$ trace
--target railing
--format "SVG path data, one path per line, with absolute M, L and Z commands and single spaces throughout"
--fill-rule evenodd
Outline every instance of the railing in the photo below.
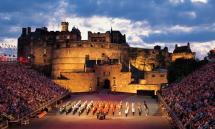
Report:
M 68 90 L 65 94 L 53 100 L 51 100 L 45 104 L 44 103 L 41 107 L 34 111 L 28 114 L 26 114 L 26 115 L 21 117 L 21 119 L 18 115 L 18 118 L 14 120 L 9 120 L 9 122 L 14 123 L 20 122 L 22 120 L 26 118 L 30 117 L 34 115 L 45 108 L 57 101 L 63 98 L 68 95 L 69 95 L 70 92 Z
M 15 57 L 14 57 L 1 58 L 1 57 L 0 55 L 0 62 L 17 62 L 17 58 Z
M 179 129 L 185 129 L 185 128 L 181 122 L 176 115 L 166 103 L 162 97 L 158 92 L 157 95 L 160 103 L 161 102 L 163 104 L 166 110 L 172 119 L 173 121 Z

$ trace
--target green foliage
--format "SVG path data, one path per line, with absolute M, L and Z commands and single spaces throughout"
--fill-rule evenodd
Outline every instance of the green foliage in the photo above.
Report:
M 209 58 L 214 57 L 215 55 L 215 53 L 211 51 L 209 52 L 207 53 L 209 54 L 207 54 Z
M 156 55 L 156 60 L 158 61 L 159 65 L 158 67 L 165 67 L 165 56 L 161 53 L 163 52 L 159 52 L 159 53 L 160 54 Z
M 168 82 L 170 83 L 174 82 L 179 81 L 185 77 L 189 74 L 203 65 L 207 63 L 206 61 L 199 61 L 192 59 L 178 59 L 174 62 L 170 63 L 170 64 L 168 68 Z

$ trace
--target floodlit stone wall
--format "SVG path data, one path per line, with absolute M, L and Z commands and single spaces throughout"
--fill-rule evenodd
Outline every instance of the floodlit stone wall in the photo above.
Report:
M 126 57 L 128 58 L 126 49 L 128 48 L 124 46 L 119 44 L 109 43 L 93 43 L 89 42 L 81 43 L 77 42 L 75 43 L 73 42 L 70 47 L 65 47 L 62 43 L 62 47 L 61 45 L 60 48 L 54 50 L 52 64 L 52 69 L 53 67 L 52 74 L 54 78 L 56 78 L 60 76 L 60 73 L 65 72 L 83 72 L 84 70 L 85 65 L 86 61 L 86 57 L 90 60 L 103 60 L 104 56 L 108 57 L 110 59 L 119 59 L 124 60 L 125 56 Z
M 96 89 L 97 81 L 94 73 L 63 73 L 65 74 L 61 74 L 64 76 L 70 79 L 68 80 L 53 80 L 54 82 L 67 89 L 71 91 L 72 92 L 86 92 L 95 91 Z
M 144 78 L 146 82 L 146 84 L 157 84 L 168 83 L 167 76 L 167 71 L 166 70 L 164 71 L 153 71 L 145 72 L 144 74 Z
M 63 78 L 67 78 L 64 80 L 54 80 L 56 83 L 72 91 L 73 92 L 86 92 L 98 90 L 99 89 L 103 89 L 105 80 L 111 81 L 110 82 L 110 89 L 112 89 L 116 86 L 125 86 L 131 83 L 131 73 L 129 72 L 121 72 L 122 65 L 121 64 L 118 64 L 114 65 L 106 65 L 96 66 L 95 68 L 95 72 L 89 72 L 91 73 L 85 72 L 74 73 L 70 72 L 62 72 L 61 75 Z
M 120 92 L 131 93 L 137 93 L 137 90 L 143 90 L 150 91 L 154 91 L 155 96 L 157 93 L 157 91 L 161 90 L 160 89 L 160 85 L 150 85 L 144 84 L 146 85 L 136 84 L 130 84 L 126 86 L 120 85 L 122 86 L 117 86 L 116 89 L 112 89 L 112 91 Z
M 173 53 L 172 56 L 172 61 L 175 61 L 177 59 L 181 59 L 179 58 L 186 59 L 195 59 L 195 53 Z

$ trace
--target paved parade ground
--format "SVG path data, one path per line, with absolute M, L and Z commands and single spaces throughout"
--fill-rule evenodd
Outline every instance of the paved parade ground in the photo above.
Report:
M 59 108 L 53 111 L 48 113 L 45 117 L 41 118 L 35 118 L 31 120 L 29 125 L 24 125 L 17 127 L 10 127 L 13 129 L 115 129 L 113 128 L 120 129 L 166 129 L 170 128 L 167 119 L 160 114 L 158 105 L 157 100 L 151 97 L 147 96 L 140 96 L 133 94 L 110 94 L 96 93 L 92 94 L 77 94 L 71 95 L 71 98 L 65 101 L 61 104 L 64 105 L 69 102 L 77 102 L 81 100 L 82 105 L 86 100 L 89 104 L 92 100 L 95 107 L 96 103 L 112 104 L 119 105 L 121 101 L 122 105 L 121 114 L 120 109 L 116 108 L 114 116 L 110 110 L 107 115 L 105 120 L 98 120 L 96 113 L 93 116 L 93 108 L 87 116 L 86 109 L 79 115 L 78 111 L 74 113 L 72 111 L 67 114 L 64 112 L 59 114 Z M 144 106 L 144 100 L 148 106 L 149 112 L 148 116 Z M 126 101 L 129 108 L 128 114 L 126 118 L 125 112 L 126 108 Z M 139 115 L 138 109 L 138 105 L 141 105 L 142 111 Z M 132 102 L 135 112 L 133 116 L 132 109 Z

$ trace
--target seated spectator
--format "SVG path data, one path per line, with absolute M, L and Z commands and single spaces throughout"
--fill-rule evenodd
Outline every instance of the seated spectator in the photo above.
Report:
M 31 69 L 28 69 L 23 66 L 13 63 L 0 63 L 0 114 L 4 113 L 8 115 L 12 115 L 15 118 L 22 117 L 36 110 L 45 104 L 58 98 L 65 94 L 66 90 L 60 87 L 56 84 L 46 77 L 42 75 Z
M 169 105 L 172 110 L 177 116 L 185 127 L 191 126 L 193 128 L 198 128 L 200 129 L 204 127 L 213 128 L 214 128 L 214 124 L 208 124 L 210 120 L 211 121 L 215 121 L 215 63 L 210 63 L 195 71 L 183 79 L 181 82 L 172 84 L 168 87 L 162 90 L 162 95 L 167 104 Z

